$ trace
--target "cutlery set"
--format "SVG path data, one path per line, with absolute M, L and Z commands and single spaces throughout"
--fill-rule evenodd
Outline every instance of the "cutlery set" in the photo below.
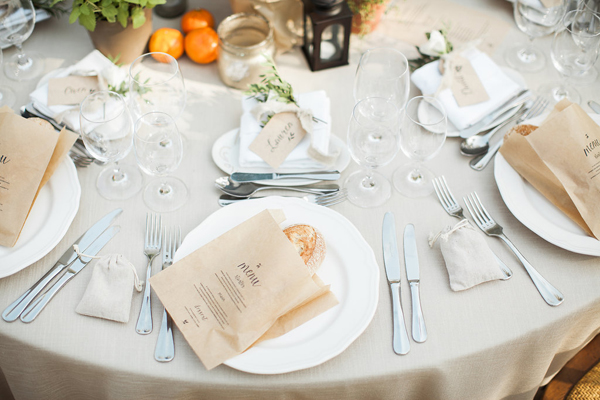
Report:
M 382 237 L 384 264 L 392 298 L 393 332 L 393 351 L 399 355 L 406 355 L 410 350 L 410 343 L 404 319 L 401 302 L 401 270 L 397 242 L 394 213 L 387 212 L 384 217 L 382 231 Z M 419 288 L 420 282 L 418 254 L 413 224 L 408 224 L 404 231 L 404 254 L 406 274 L 411 293 L 412 317 L 412 336 L 414 341 L 420 343 L 425 342 L 427 338 L 427 332 L 420 302 Z
M 511 250 L 517 257 L 530 277 L 543 299 L 551 306 L 559 306 L 564 300 L 564 296 L 541 275 L 529 262 L 506 236 L 503 232 L 503 228 L 493 219 L 484 206 L 476 192 L 472 192 L 469 196 L 462 198 L 472 218 L 476 224 L 486 235 L 500 238 Z M 447 184 L 445 177 L 441 176 L 434 179 L 434 189 L 441 204 L 445 211 L 450 215 L 460 219 L 466 219 L 463 214 L 463 210 L 454 197 Z M 504 280 L 509 279 L 512 275 L 512 271 L 496 256 L 499 265 L 505 276 Z

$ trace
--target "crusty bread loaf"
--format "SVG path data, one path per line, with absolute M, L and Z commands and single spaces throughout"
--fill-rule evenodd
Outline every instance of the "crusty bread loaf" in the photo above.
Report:
M 300 224 L 290 226 L 284 229 L 284 232 L 288 238 L 296 248 L 299 254 L 308 268 L 311 275 L 315 273 L 322 263 L 325 257 L 326 251 L 326 246 L 323 236 L 312 226 L 304 224 Z
M 522 125 L 518 125 L 512 128 L 511 130 L 523 136 L 527 136 L 539 127 L 532 125 L 524 124 Z

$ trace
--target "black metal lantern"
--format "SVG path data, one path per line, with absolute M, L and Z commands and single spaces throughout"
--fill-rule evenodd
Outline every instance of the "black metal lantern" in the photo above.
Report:
M 304 0 L 304 41 L 303 50 L 312 71 L 316 71 L 343 65 L 348 65 L 350 35 L 353 15 L 345 0 Z

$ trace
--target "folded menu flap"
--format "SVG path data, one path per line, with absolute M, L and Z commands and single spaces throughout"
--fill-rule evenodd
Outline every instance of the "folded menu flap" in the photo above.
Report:
M 526 137 L 531 146 L 563 186 L 595 238 L 600 239 L 600 210 L 597 203 L 600 198 L 600 128 L 578 104 L 571 104 L 545 122 L 536 130 Z M 560 107 L 564 107 L 567 103 L 562 103 Z
M 575 205 L 561 183 L 535 151 L 525 137 L 513 129 L 508 132 L 504 139 L 500 152 L 512 168 L 553 204 L 563 212 L 590 235 L 591 231 L 581 216 Z
M 45 172 L 40 185 L 40 189 L 47 183 L 63 160 L 67 155 L 70 150 L 77 139 L 78 135 L 73 132 L 64 128 L 59 132 L 59 136 L 55 147 L 47 168 Z
M 218 237 L 151 278 L 150 282 L 159 298 L 190 345 L 207 369 L 211 369 L 244 351 L 259 339 L 279 318 L 303 303 L 323 289 L 311 277 L 307 267 L 270 212 L 265 210 Z
M 12 247 L 16 243 L 34 201 L 60 135 L 53 130 L 23 118 L 3 108 L 0 113 L 0 245 Z

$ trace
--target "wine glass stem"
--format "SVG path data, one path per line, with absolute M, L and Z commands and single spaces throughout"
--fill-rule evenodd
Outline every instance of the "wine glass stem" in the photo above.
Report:
M 371 189 L 375 187 L 376 185 L 375 181 L 373 178 L 373 171 L 371 168 L 367 168 L 366 171 L 366 175 L 362 181 L 362 184 L 365 189 Z
M 126 177 L 126 176 L 122 171 L 117 162 L 115 165 L 113 173 L 112 178 L 111 178 L 113 182 L 120 182 L 127 178 Z
M 29 62 L 30 61 L 28 57 L 24 54 L 22 46 L 22 44 L 15 44 L 15 48 L 16 47 L 18 51 L 18 56 L 17 54 L 18 59 L 17 64 L 22 67 L 27 65 Z
M 420 170 L 420 163 L 418 164 L 416 164 L 410 173 L 409 178 L 412 182 L 417 183 L 419 183 L 423 178 L 423 177 Z
M 162 181 L 160 186 L 159 189 L 159 194 L 162 196 L 166 196 L 172 193 L 172 188 L 166 181 Z

